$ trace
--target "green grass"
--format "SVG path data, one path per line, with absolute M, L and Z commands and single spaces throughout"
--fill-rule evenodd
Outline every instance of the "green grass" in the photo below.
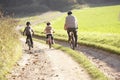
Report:
M 93 32 L 108 33 L 120 33 L 120 31 L 118 30 L 120 23 L 120 21 L 118 21 L 119 19 L 120 10 L 120 6 L 110 6 L 106 7 L 102 7 L 86 9 L 81 10 L 77 11 L 79 10 L 74 10 L 75 13 L 73 13 L 77 16 L 79 23 L 79 27 L 81 28 L 80 31 L 85 32 L 85 31 L 89 32 Z
M 120 44 L 120 13 L 120 5 L 115 5 L 117 6 L 109 6 L 101 7 L 91 8 L 79 9 L 73 10 L 73 14 L 77 17 L 79 26 L 78 33 L 78 42 L 80 43 L 89 45 L 93 46 L 97 45 L 95 46 L 99 48 L 104 48 L 104 49 L 112 51 L 114 53 L 120 54 L 120 48 L 119 50 Z M 66 13 L 60 17 L 56 18 L 56 20 L 51 21 L 52 25 L 55 30 L 55 37 L 58 38 L 58 37 L 65 38 L 67 41 L 67 34 L 63 27 L 64 27 L 65 17 L 67 16 Z M 40 33 L 44 30 L 44 29 L 46 25 L 44 23 L 35 26 L 34 29 L 38 35 L 44 35 Z
M 73 58 L 80 66 L 84 67 L 84 69 L 88 72 L 92 79 L 93 80 L 109 80 L 109 78 L 104 75 L 100 70 L 97 70 L 99 69 L 95 67 L 83 53 L 80 53 L 69 48 L 61 46 L 57 44 L 53 45 L 54 48 L 61 50 L 65 52 Z M 45 44 L 45 41 L 37 40 L 39 39 L 34 39 L 34 40 Z
M 21 45 L 19 40 L 19 36 L 15 29 L 16 24 L 14 20 L 10 18 L 3 18 L 1 19 L 0 20 L 0 31 L 1 29 L 0 34 L 0 80 L 6 80 L 5 75 L 11 70 L 13 66 L 20 57 L 22 52 Z

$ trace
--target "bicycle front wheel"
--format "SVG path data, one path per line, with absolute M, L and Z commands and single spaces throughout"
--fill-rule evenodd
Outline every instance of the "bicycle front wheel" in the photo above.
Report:
M 70 44 L 72 49 L 74 50 L 75 48 L 75 38 L 73 36 Z
M 51 48 L 52 44 L 51 36 L 49 36 L 48 41 L 49 48 Z

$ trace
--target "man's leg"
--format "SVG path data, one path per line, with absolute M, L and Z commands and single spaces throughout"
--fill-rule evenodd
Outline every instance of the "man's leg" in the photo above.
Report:
M 68 38 L 68 43 L 70 40 L 70 32 L 71 31 L 67 30 Z
M 74 31 L 75 41 L 75 48 L 77 45 L 77 38 L 78 40 L 77 30 Z

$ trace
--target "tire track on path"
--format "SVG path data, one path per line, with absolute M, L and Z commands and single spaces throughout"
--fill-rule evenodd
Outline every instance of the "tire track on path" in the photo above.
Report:
M 95 47 L 89 47 L 82 45 L 77 45 L 79 46 L 75 49 L 79 52 L 81 52 L 86 56 L 87 56 L 90 61 L 99 69 L 107 76 L 111 78 L 111 80 L 120 80 L 120 55 L 117 55 L 103 50 L 94 48 Z M 56 43 L 65 47 L 69 47 L 69 46 L 68 42 L 61 40 L 55 40 Z M 35 38 L 45 40 L 45 38 L 38 36 L 34 36 Z
M 81 52 L 86 56 L 87 56 L 90 61 L 99 69 L 107 76 L 111 78 L 113 80 L 120 80 L 120 55 L 117 55 L 103 50 L 97 49 L 93 47 L 89 47 L 82 45 L 77 45 L 79 46 L 75 49 L 79 52 Z M 57 41 L 55 42 L 63 46 L 68 47 L 69 47 L 69 44 L 67 42 L 63 41 Z

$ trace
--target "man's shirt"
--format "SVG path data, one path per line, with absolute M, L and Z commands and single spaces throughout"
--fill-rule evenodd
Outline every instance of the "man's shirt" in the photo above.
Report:
M 78 26 L 76 17 L 72 16 L 73 15 L 69 15 L 66 17 L 65 26 L 68 28 L 77 28 Z

